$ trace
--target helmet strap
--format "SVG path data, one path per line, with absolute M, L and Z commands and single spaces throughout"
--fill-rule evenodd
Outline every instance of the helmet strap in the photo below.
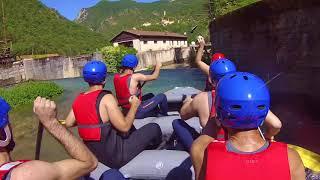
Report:
M 258 128 L 258 132 L 259 130 L 260 136 L 264 139 L 262 140 L 266 140 L 259 126 Z
M 6 125 L 6 127 L 4 128 L 6 139 L 4 140 L 0 140 L 0 147 L 6 147 L 10 142 L 12 137 L 11 132 L 9 126 L 10 125 Z

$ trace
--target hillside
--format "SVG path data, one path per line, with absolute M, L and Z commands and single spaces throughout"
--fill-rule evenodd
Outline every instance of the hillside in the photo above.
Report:
M 208 14 L 204 7 L 207 0 L 163 0 L 152 3 L 140 3 L 130 0 L 123 0 L 112 2 L 105 0 L 103 0 L 95 6 L 87 9 L 83 9 L 75 21 L 88 27 L 94 31 L 103 33 L 110 39 L 122 30 L 131 29 L 135 28 L 141 30 L 147 30 L 170 31 L 183 34 L 184 32 L 189 33 L 192 28 L 196 25 L 198 25 L 198 32 L 193 35 L 193 37 L 199 34 L 208 35 L 207 25 L 208 26 Z
M 98 33 L 90 31 L 88 28 L 67 20 L 56 12 L 55 10 L 48 8 L 39 1 L 37 0 L 3 0 L 5 8 L 6 20 L 8 35 L 13 41 L 13 49 L 14 53 L 23 54 L 31 54 L 54 53 L 75 55 L 75 54 L 91 52 L 98 48 L 103 47 L 107 42 L 105 37 Z M 3 36 L 2 27 L 2 21 L 0 21 L 1 33 L 1 37 Z
M 182 34 L 186 32 L 189 38 L 189 41 L 194 41 L 199 34 L 201 34 L 208 37 L 209 11 L 208 0 L 162 0 L 152 3 L 138 3 L 132 0 L 122 0 L 114 2 L 111 2 L 107 0 L 103 0 L 95 6 L 87 9 L 83 9 L 76 20 L 77 23 L 82 24 L 90 28 L 91 30 L 105 34 L 109 40 L 122 30 L 131 29 L 147 30 L 168 31 L 176 32 Z M 215 2 L 217 8 L 216 11 L 217 16 L 228 12 L 254 2 L 258 0 L 210 0 Z M 190 30 L 196 25 L 198 25 L 197 31 L 193 34 L 190 34 Z

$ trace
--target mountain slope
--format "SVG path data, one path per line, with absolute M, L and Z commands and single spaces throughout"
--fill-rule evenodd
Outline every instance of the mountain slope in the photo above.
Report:
M 128 29 L 151 30 L 176 32 L 181 34 L 186 32 L 189 39 L 189 41 L 194 41 L 199 34 L 208 37 L 209 10 L 210 9 L 215 16 L 219 16 L 257 1 L 259 0 L 211 0 L 211 7 L 209 7 L 209 0 L 161 0 L 157 2 L 149 3 L 138 3 L 132 0 L 122 0 L 114 2 L 111 2 L 107 0 L 103 0 L 95 6 L 87 9 L 83 9 L 76 20 L 77 23 L 85 25 L 94 31 L 103 33 L 110 39 L 119 33 L 120 31 Z M 190 35 L 190 30 L 196 25 L 198 25 L 197 31 Z
M 13 40 L 13 52 L 20 54 L 29 54 L 33 53 L 35 54 L 48 53 L 71 54 L 71 55 L 90 52 L 105 45 L 107 41 L 105 37 L 98 33 L 90 31 L 88 28 L 69 21 L 60 15 L 54 10 L 48 8 L 39 1 L 37 0 L 3 0 L 4 1 L 7 29 L 7 36 Z M 2 27 L 2 21 L 0 21 L 1 31 L 0 29 L 1 37 L 3 36 Z
M 163 0 L 152 3 L 140 3 L 130 0 L 123 0 L 112 2 L 105 0 L 103 0 L 95 6 L 88 9 L 83 9 L 76 21 L 77 22 L 88 27 L 94 31 L 103 33 L 110 39 L 122 30 L 131 29 L 135 28 L 141 30 L 147 30 L 170 31 L 180 33 L 186 32 L 188 36 L 194 37 L 199 34 L 208 35 L 207 25 L 208 27 L 208 14 L 203 6 L 208 0 Z M 189 34 L 190 30 L 196 25 L 199 25 L 196 34 Z

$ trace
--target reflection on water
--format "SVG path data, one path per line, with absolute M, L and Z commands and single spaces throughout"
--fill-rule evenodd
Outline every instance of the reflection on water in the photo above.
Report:
M 320 135 L 319 129 L 320 123 L 316 117 L 316 101 L 312 101 L 310 97 L 306 97 L 301 95 L 279 94 L 273 94 L 272 99 L 272 111 L 276 113 L 283 122 L 283 128 L 278 138 L 280 140 L 303 146 L 313 151 L 320 153 L 320 141 L 315 139 Z M 16 147 L 13 153 L 15 159 L 34 159 L 35 142 L 37 131 L 37 127 L 38 123 L 33 115 L 31 105 L 27 105 L 18 110 L 13 112 L 10 114 L 16 142 Z M 156 93 L 164 92 L 178 86 L 191 86 L 200 89 L 204 89 L 205 76 L 199 71 L 195 69 L 177 69 L 175 70 L 162 70 L 159 79 L 153 82 L 147 83 L 144 88 L 145 93 L 151 92 Z M 66 116 L 76 95 L 86 89 L 87 85 L 81 78 L 77 78 L 73 79 L 67 79 L 54 81 L 64 88 L 64 94 L 54 100 L 58 103 L 58 115 L 60 119 L 64 119 Z M 42 144 L 41 155 L 41 159 L 50 161 L 62 159 L 67 156 L 63 148 L 45 131 Z M 107 79 L 106 89 L 113 90 L 113 76 L 109 75 Z M 77 133 L 75 127 L 72 132 Z

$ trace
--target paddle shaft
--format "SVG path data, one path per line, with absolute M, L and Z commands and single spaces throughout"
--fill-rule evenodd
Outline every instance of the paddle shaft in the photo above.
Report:
M 43 126 L 41 122 L 39 122 L 38 129 L 37 137 L 36 142 L 36 147 L 35 156 L 35 160 L 39 160 L 40 157 L 41 147 L 43 132 L 44 127 Z

